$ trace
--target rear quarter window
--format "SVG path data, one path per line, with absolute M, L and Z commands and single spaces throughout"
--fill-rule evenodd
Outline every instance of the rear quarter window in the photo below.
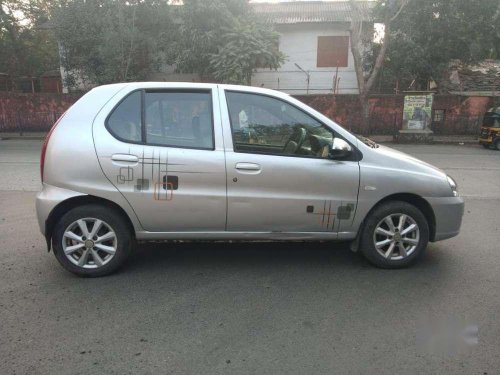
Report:
M 125 98 L 112 112 L 107 121 L 107 128 L 115 137 L 121 140 L 129 142 L 141 142 L 141 91 L 136 91 Z

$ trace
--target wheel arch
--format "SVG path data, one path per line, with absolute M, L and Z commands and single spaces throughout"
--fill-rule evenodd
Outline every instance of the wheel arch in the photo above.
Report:
M 363 231 L 366 220 L 376 208 L 385 203 L 393 201 L 402 201 L 410 204 L 414 206 L 420 210 L 423 214 L 428 222 L 429 228 L 429 239 L 432 243 L 434 241 L 436 232 L 436 221 L 434 211 L 429 203 L 422 197 L 416 194 L 410 193 L 396 193 L 387 196 L 381 199 L 376 203 L 373 206 L 370 210 L 366 215 L 359 229 L 357 238 Z
M 51 241 L 54 228 L 59 218 L 72 209 L 79 206 L 91 204 L 96 204 L 108 207 L 118 213 L 125 221 L 132 234 L 133 238 L 135 238 L 135 230 L 132 222 L 128 214 L 116 203 L 109 200 L 91 195 L 81 195 L 72 197 L 63 201 L 53 208 L 48 217 L 45 223 L 45 236 L 47 243 L 48 250 L 50 251 L 51 245 Z

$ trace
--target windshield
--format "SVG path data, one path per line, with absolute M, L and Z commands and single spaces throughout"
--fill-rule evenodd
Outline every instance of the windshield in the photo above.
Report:
M 495 128 L 499 128 L 500 126 L 500 115 L 494 112 L 487 112 L 484 117 L 483 122 L 483 126 L 486 127 Z

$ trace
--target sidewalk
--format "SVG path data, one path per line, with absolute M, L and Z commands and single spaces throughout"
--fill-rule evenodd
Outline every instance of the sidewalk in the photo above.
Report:
M 452 135 L 433 135 L 433 140 L 432 144 L 478 144 L 478 136 Z M 378 143 L 395 143 L 392 135 L 375 135 L 367 137 Z
M 478 144 L 478 137 L 474 136 L 452 135 L 433 135 L 433 144 Z M 17 132 L 8 132 L 4 133 L 0 133 L 0 140 L 14 139 L 41 140 L 45 139 L 46 132 L 26 132 L 21 135 Z M 367 137 L 378 143 L 394 143 L 393 136 L 391 135 L 375 135 Z

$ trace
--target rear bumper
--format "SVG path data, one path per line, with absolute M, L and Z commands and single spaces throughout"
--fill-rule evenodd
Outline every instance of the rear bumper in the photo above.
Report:
M 462 197 L 442 197 L 440 198 L 426 198 L 434 211 L 436 228 L 434 238 L 431 239 L 432 242 L 443 240 L 454 237 L 459 234 L 464 211 L 464 201 Z
M 38 222 L 41 232 L 44 236 L 46 233 L 46 224 L 50 214 L 57 205 L 70 198 L 77 196 L 86 195 L 81 193 L 65 189 L 60 188 L 47 184 L 43 184 L 43 187 L 41 191 L 37 193 L 36 200 L 36 210 Z

